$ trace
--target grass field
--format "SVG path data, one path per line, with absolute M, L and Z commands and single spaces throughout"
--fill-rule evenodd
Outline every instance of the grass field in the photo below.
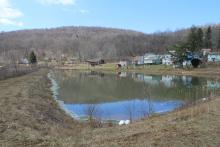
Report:
M 144 146 L 210 146 L 216 147 L 220 146 L 220 97 L 216 96 L 204 101 L 199 101 L 194 104 L 164 115 L 153 116 L 133 123 L 127 126 L 114 126 L 109 127 L 105 126 L 98 128 L 93 128 L 85 124 L 77 122 L 64 113 L 53 99 L 50 89 L 50 84 L 47 78 L 47 70 L 42 70 L 23 76 L 0 81 L 0 146 L 6 147 L 9 146 L 53 146 L 62 147 L 83 146 L 102 146 L 106 147 L 129 146 L 135 146 L 139 147 Z

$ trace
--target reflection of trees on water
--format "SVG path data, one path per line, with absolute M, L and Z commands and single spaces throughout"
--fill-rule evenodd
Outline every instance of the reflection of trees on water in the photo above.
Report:
M 180 98 L 180 97 L 188 99 L 189 97 L 193 100 L 200 98 L 209 96 L 211 95 L 211 91 L 209 91 L 210 87 L 217 89 L 217 88 L 220 89 L 220 82 L 214 81 L 214 82 L 210 79 L 189 76 L 185 76 L 165 75 L 156 75 L 158 76 L 151 75 L 137 74 L 133 74 L 134 81 L 135 80 L 140 82 L 144 82 L 147 86 L 148 84 L 148 89 L 152 89 L 148 91 L 152 92 L 152 98 L 157 97 L 158 92 L 152 87 L 157 87 L 157 91 L 159 89 L 159 93 L 165 97 L 173 96 L 173 98 Z
M 191 102 L 197 99 L 215 94 L 216 87 L 220 86 L 219 81 L 210 79 L 187 76 L 157 75 L 157 76 L 132 73 L 111 74 L 99 72 L 76 72 L 78 71 L 70 72 L 59 71 L 54 74 L 60 87 L 59 92 L 60 96 L 65 103 L 71 103 L 78 106 L 74 108 L 76 113 L 78 108 L 80 115 L 83 108 L 83 115 L 85 114 L 92 126 L 98 125 L 101 120 L 106 118 L 111 119 L 122 117 L 131 121 L 149 116 L 159 111 L 166 112 L 175 108 L 183 101 L 189 101 Z M 116 110 L 112 110 L 113 107 Z
M 61 96 L 64 100 L 66 102 L 85 103 L 89 103 L 90 99 L 97 103 L 101 102 L 105 102 L 127 100 L 135 98 L 144 99 L 147 97 L 146 90 L 142 87 L 147 87 L 148 93 L 150 93 L 150 98 L 156 100 L 175 99 L 179 99 L 183 100 L 185 99 L 192 100 L 197 99 L 203 97 L 209 96 L 210 92 L 210 88 L 216 87 L 220 82 L 217 82 L 217 84 L 211 84 L 212 80 L 204 78 L 200 78 L 188 76 L 159 75 L 156 76 L 152 75 L 147 75 L 136 73 L 127 73 L 125 72 L 118 75 L 111 74 L 99 72 L 90 72 L 92 71 L 85 72 L 81 72 L 73 71 L 75 72 L 65 71 L 60 71 L 55 73 L 55 76 L 60 86 L 60 90 L 59 92 Z
M 213 81 L 207 80 L 207 87 L 210 89 L 220 89 L 220 81 Z
M 158 85 L 162 84 L 167 87 L 169 88 L 170 87 L 178 86 L 183 86 L 200 85 L 201 84 L 199 78 L 195 77 L 187 76 L 183 76 L 167 75 L 151 75 L 137 74 L 133 74 L 133 76 L 132 76 L 135 81 L 144 82 L 153 86 L 154 85 Z
M 89 72 L 83 76 L 94 77 L 101 78 L 105 76 L 106 75 L 102 72 L 96 71 L 93 71 Z M 81 74 L 83 74 L 82 72 Z
M 144 106 L 142 110 L 143 116 L 141 117 L 144 117 L 152 115 L 153 111 L 154 113 L 153 102 L 152 104 L 153 101 L 151 99 L 152 95 L 151 97 L 151 93 L 150 86 L 148 85 L 144 85 L 144 88 L 143 86 L 145 93 L 147 99 L 144 101 L 143 105 L 145 105 L 145 108 Z

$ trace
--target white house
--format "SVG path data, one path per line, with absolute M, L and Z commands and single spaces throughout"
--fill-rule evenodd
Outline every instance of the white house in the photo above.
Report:
M 210 52 L 208 55 L 208 62 L 220 62 L 220 52 Z
M 160 64 L 161 62 L 161 60 L 160 55 L 157 55 L 153 53 L 146 53 L 144 56 L 144 64 Z
M 22 64 L 29 64 L 29 62 L 27 58 L 21 58 L 19 63 Z
M 164 54 L 166 55 L 163 55 L 162 60 L 162 64 L 167 65 L 172 65 L 173 63 L 172 55 L 168 54 Z
M 123 67 L 124 67 L 128 66 L 129 62 L 127 61 L 119 61 L 119 63 L 117 64 L 119 64 Z

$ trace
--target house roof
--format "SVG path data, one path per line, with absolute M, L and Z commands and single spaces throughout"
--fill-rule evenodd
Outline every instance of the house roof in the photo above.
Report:
M 133 60 L 139 60 L 143 58 L 143 56 L 137 56 L 133 57 Z
M 206 50 L 205 48 L 200 50 L 204 51 L 211 51 L 213 49 L 207 49 Z
M 96 58 L 96 59 L 85 60 L 88 62 L 98 62 L 104 59 L 99 58 Z
M 153 55 L 157 55 L 154 53 L 145 53 L 144 56 Z
M 145 60 L 147 58 L 159 58 L 160 56 L 161 55 L 151 54 L 145 54 L 145 58 L 144 56 Z

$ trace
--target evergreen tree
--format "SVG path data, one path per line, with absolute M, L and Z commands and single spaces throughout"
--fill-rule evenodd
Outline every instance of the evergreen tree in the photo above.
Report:
M 203 43 L 204 45 L 203 40 L 203 34 L 204 36 L 203 31 L 200 27 L 197 31 L 197 50 L 199 50 L 203 48 Z
M 212 48 L 212 42 L 211 37 L 212 39 L 211 35 L 212 37 L 212 31 L 210 26 L 209 26 L 205 34 L 205 47 L 208 48 Z
M 168 50 L 173 50 L 171 51 L 175 50 L 176 52 L 173 54 L 175 58 L 174 61 L 174 62 L 182 64 L 182 63 L 186 58 L 187 57 L 186 53 L 186 49 L 190 48 L 189 47 L 187 43 L 183 42 L 180 42 L 174 45 L 170 46 Z
M 217 43 L 217 49 L 220 50 L 220 31 L 218 36 Z
M 29 56 L 29 62 L 30 64 L 34 64 L 37 63 L 37 59 L 35 53 L 32 51 Z
M 188 37 L 188 42 L 189 50 L 193 52 L 197 50 L 198 48 L 198 42 L 197 37 L 198 39 L 197 34 L 197 29 L 194 25 L 191 29 L 191 31 Z

